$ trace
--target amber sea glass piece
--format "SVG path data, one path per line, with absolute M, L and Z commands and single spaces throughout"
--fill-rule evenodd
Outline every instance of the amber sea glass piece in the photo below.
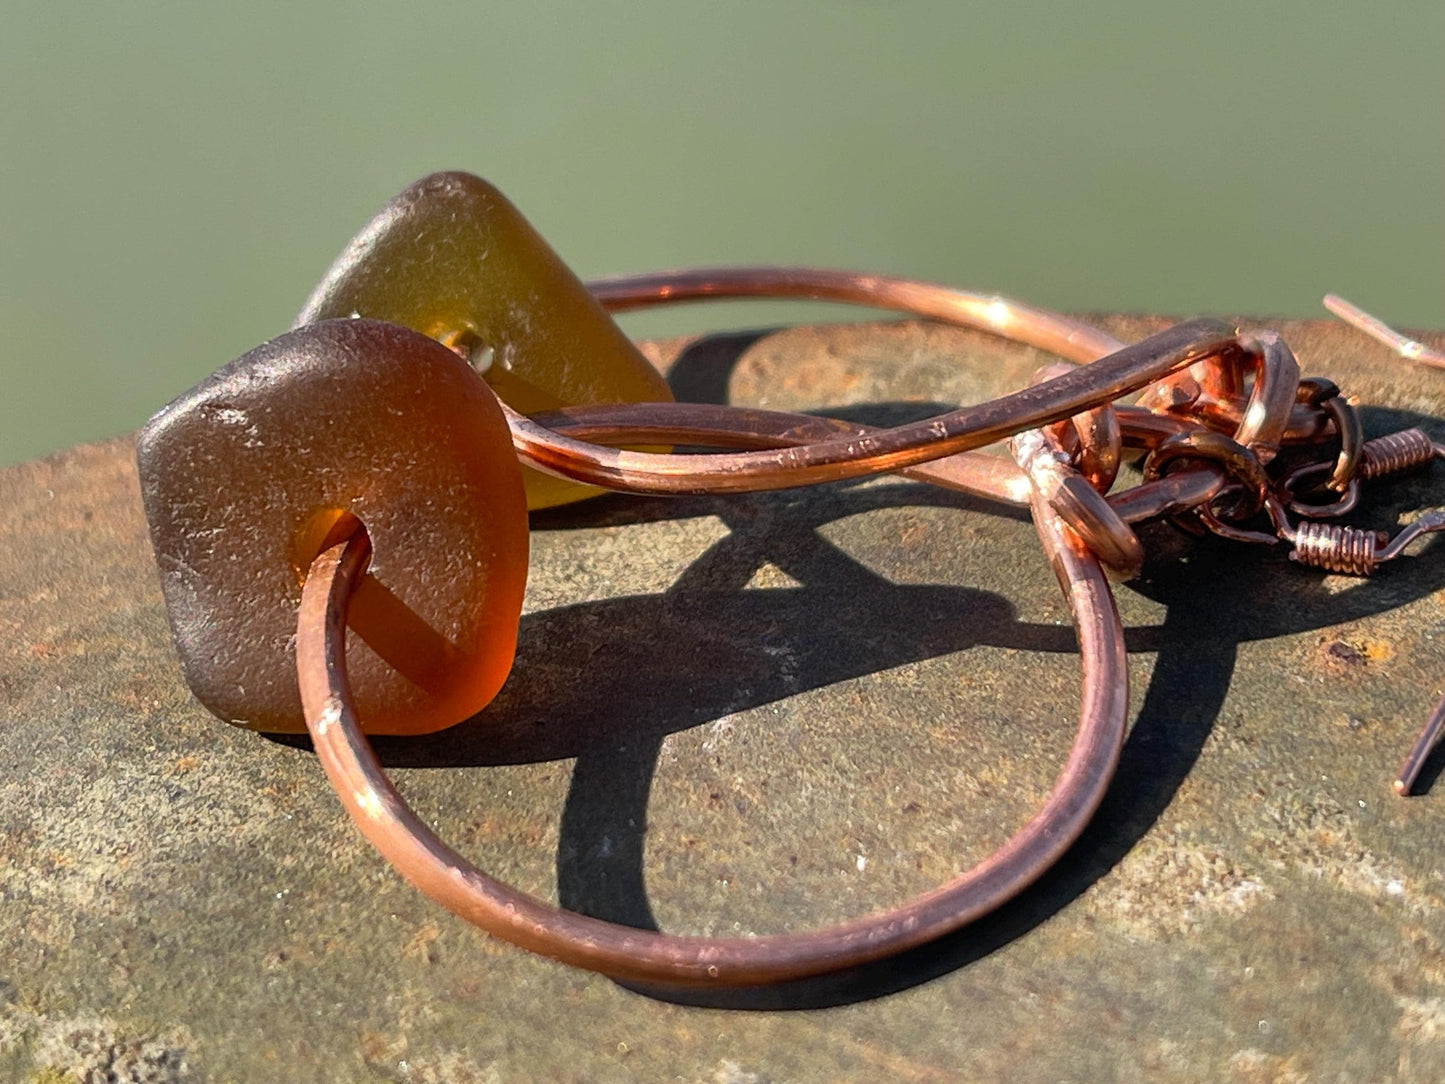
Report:
M 351 241 L 321 281 L 297 319 L 296 327 L 324 318 L 358 316 L 389 320 L 415 329 L 466 355 L 502 399 L 525 414 L 585 404 L 672 400 L 667 384 L 520 212 L 490 183 L 464 172 L 443 172 L 426 177 L 401 192 Z M 541 508 L 583 498 L 600 491 L 525 468 L 524 475 L 529 507 Z
M 363 319 L 323 321 L 286 334 L 235 360 L 163 409 L 141 430 L 137 450 L 143 499 L 171 627 L 186 680 L 207 709 L 234 724 L 270 732 L 303 732 L 294 645 L 301 581 L 313 558 L 358 519 L 373 546 L 370 570 L 352 603 L 349 618 L 349 659 L 363 724 L 370 733 L 413 734 L 443 729 L 476 713 L 497 693 L 512 664 L 527 567 L 528 535 L 521 471 L 497 399 L 460 357 L 426 336 L 392 324 Z

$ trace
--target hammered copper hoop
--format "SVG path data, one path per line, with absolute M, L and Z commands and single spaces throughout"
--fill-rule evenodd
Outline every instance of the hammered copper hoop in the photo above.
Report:
M 297 628 L 297 668 L 307 725 L 323 768 L 347 810 L 364 835 L 407 880 L 441 905 L 496 937 L 563 962 L 629 980 L 692 984 L 755 985 L 806 977 L 872 961 L 924 943 L 960 927 L 1011 899 L 1047 869 L 1078 837 L 1096 809 L 1114 773 L 1126 730 L 1127 674 L 1122 626 L 1101 566 L 1041 500 L 1034 507 L 1035 523 L 1072 611 L 1078 635 L 1084 675 L 1079 728 L 1063 771 L 1036 813 L 992 855 L 944 885 L 900 907 L 817 932 L 724 939 L 679 936 L 637 929 L 554 908 L 483 873 L 442 842 L 407 805 L 387 778 L 355 716 L 347 677 L 346 616 L 350 596 L 364 575 L 371 547 L 363 532 L 323 552 L 312 565 L 303 588 Z

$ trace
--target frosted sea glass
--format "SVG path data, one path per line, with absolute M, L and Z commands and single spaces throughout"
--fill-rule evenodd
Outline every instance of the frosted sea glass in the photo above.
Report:
M 471 716 L 493 698 L 512 664 L 527 569 L 528 530 L 521 472 L 497 400 L 461 358 L 425 335 L 386 322 L 347 319 L 310 324 L 248 352 L 161 410 L 140 432 L 137 449 L 143 500 L 176 648 L 189 687 L 211 712 L 236 725 L 272 732 L 305 731 L 297 686 L 294 640 L 302 576 L 344 512 L 361 519 L 373 545 L 371 569 L 352 599 L 347 656 L 361 720 L 371 734 L 417 734 L 441 729 Z
M 667 384 L 520 212 L 490 183 L 464 172 L 445 172 L 423 178 L 393 198 L 338 257 L 297 318 L 297 327 L 319 319 L 357 315 L 392 321 L 416 329 L 468 356 L 502 400 L 523 413 L 594 403 L 671 400 Z M 529 508 L 547 507 L 593 495 L 598 490 L 526 469 L 524 475 Z

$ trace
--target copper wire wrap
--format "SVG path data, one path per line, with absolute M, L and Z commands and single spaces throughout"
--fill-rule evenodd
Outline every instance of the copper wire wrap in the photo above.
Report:
M 901 907 L 816 932 L 727 939 L 683 937 L 629 927 L 554 908 L 481 872 L 441 841 L 407 805 L 388 780 L 356 718 L 347 676 L 345 619 L 351 595 L 365 574 L 370 545 L 363 531 L 318 555 L 303 586 L 297 629 L 297 668 L 306 721 L 320 762 L 347 811 L 369 841 L 411 883 L 446 908 L 497 937 L 546 956 L 622 979 L 698 985 L 758 985 L 825 973 L 889 956 L 953 931 L 1011 899 L 1058 859 L 1089 822 L 1112 778 L 1125 735 L 1128 689 L 1123 631 L 1110 589 L 1098 562 L 1062 523 L 1044 500 L 1033 501 L 1034 522 L 1074 617 L 1083 670 L 1080 723 L 1064 768 L 1038 810 L 999 849 L 971 869 Z
M 1363 445 L 1358 475 L 1362 480 L 1369 481 L 1411 471 L 1428 465 L 1435 457 L 1435 446 L 1427 434 L 1418 428 L 1413 427 L 1366 441 Z
M 1381 532 L 1314 521 L 1304 521 L 1295 529 L 1291 558 L 1304 565 L 1346 575 L 1371 576 L 1380 564 L 1380 549 L 1385 540 Z

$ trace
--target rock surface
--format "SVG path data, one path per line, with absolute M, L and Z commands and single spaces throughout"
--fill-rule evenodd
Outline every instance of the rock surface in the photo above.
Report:
M 1117 594 L 1128 630 L 1136 715 L 1117 781 L 1084 839 L 1022 899 L 957 935 L 885 964 L 781 989 L 703 994 L 634 991 L 493 942 L 417 895 L 371 852 L 344 817 L 308 749 L 224 726 L 190 699 L 172 654 L 138 500 L 131 445 L 124 438 L 0 471 L 0 1075 L 7 1079 L 477 1082 L 624 1079 L 744 1082 L 811 1080 L 1437 1080 L 1445 1078 L 1445 782 L 1408 801 L 1393 797 L 1388 782 L 1439 690 L 1445 653 L 1445 563 L 1431 545 L 1364 582 L 1316 575 L 1269 553 L 1150 535 L 1157 561 Z M 532 568 L 517 665 L 500 699 L 477 720 L 428 739 L 377 743 L 417 810 L 483 868 L 564 906 L 637 924 L 693 933 L 799 930 L 903 901 L 989 853 L 1046 792 L 1075 726 L 1077 667 L 1065 609 L 1025 519 L 916 484 L 883 480 L 724 500 L 607 498 L 533 517 Z M 721 336 L 648 348 L 684 398 L 718 398 L 788 409 L 839 405 L 859 420 L 896 422 L 1022 383 L 1042 356 L 952 328 L 896 324 Z M 1307 372 L 1328 374 L 1360 399 L 1371 433 L 1418 422 L 1445 437 L 1445 375 L 1405 365 L 1341 325 L 1282 323 Z M 1383 487 L 1353 518 L 1383 528 L 1445 499 L 1445 468 Z M 1163 325 L 1160 320 L 1105 319 L 1126 339 Z

